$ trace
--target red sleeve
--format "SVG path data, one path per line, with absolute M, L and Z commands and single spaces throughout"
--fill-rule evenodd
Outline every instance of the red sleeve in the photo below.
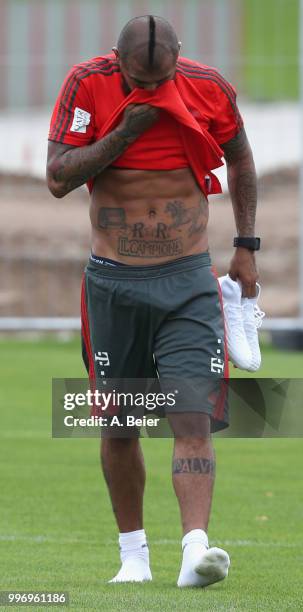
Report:
M 240 132 L 243 127 L 243 120 L 237 105 L 237 96 L 236 91 L 233 86 L 218 73 L 217 73 L 215 78 L 212 79 L 212 85 L 215 96 L 214 114 L 210 126 L 210 132 L 219 145 L 224 144 L 236 136 Z
M 83 65 L 79 65 L 72 68 L 65 80 L 59 93 L 52 115 L 49 134 L 49 140 L 57 142 L 81 147 L 92 142 L 94 134 L 94 106 L 92 97 L 90 94 L 88 84 L 88 71 Z

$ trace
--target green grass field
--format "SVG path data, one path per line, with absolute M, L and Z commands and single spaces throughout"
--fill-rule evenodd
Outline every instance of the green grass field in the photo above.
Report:
M 145 523 L 150 545 L 154 582 L 146 585 L 108 585 L 106 581 L 112 577 L 119 567 L 117 532 L 106 490 L 99 470 L 98 439 L 51 440 L 51 377 L 84 377 L 77 340 L 62 344 L 54 340 L 35 342 L 1 341 L 1 448 L 2 479 L 0 513 L 0 578 L 2 590 L 47 591 L 69 591 L 71 609 L 126 611 L 135 609 L 145 611 L 221 610 L 232 611 L 271 610 L 278 611 L 303 609 L 302 572 L 303 568 L 302 497 L 303 441 L 299 439 L 219 439 L 215 441 L 218 467 L 217 483 L 209 534 L 211 543 L 224 546 L 231 555 L 232 567 L 228 580 L 204 590 L 177 590 L 176 583 L 180 560 L 180 531 L 178 511 L 170 480 L 170 461 L 172 440 L 143 440 L 148 476 L 145 503 Z M 262 376 L 301 376 L 302 354 L 281 353 L 265 349 Z
M 244 53 L 244 92 L 251 98 L 258 101 L 271 100 L 298 99 L 299 93 L 299 30 L 298 26 L 299 20 L 299 0 L 244 0 L 242 7 L 244 14 L 244 24 L 242 34 Z

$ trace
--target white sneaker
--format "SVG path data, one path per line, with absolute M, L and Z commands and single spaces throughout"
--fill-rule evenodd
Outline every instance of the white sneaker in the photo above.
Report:
M 222 549 L 215 547 L 209 549 L 196 545 L 186 554 L 186 549 L 185 547 L 180 575 L 177 583 L 179 587 L 204 587 L 222 580 L 227 577 L 230 564 L 230 559 L 228 554 Z
M 221 289 L 223 301 L 223 307 L 226 330 L 228 352 L 230 361 L 240 369 L 247 370 L 251 367 L 252 361 L 252 352 L 246 336 L 243 317 L 242 290 L 239 283 L 231 279 L 229 275 L 218 278 Z
M 261 311 L 257 303 L 260 297 L 261 288 L 258 282 L 257 285 L 257 295 L 253 298 L 242 298 L 241 302 L 243 311 L 243 320 L 244 328 L 249 346 L 251 351 L 252 357 L 251 363 L 249 368 L 247 368 L 249 371 L 254 372 L 260 368 L 261 364 L 261 354 L 259 345 L 258 330 L 261 326 L 265 313 Z

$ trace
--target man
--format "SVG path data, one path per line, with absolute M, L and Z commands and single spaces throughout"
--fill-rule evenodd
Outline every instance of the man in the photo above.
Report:
M 219 182 L 210 170 L 221 165 L 223 153 L 227 164 L 229 188 L 240 242 L 230 265 L 230 277 L 242 282 L 244 296 L 254 297 L 257 275 L 253 250 L 256 203 L 256 177 L 253 159 L 232 86 L 215 70 L 179 56 L 181 45 L 172 26 L 160 17 L 144 16 L 133 19 L 125 26 L 111 55 L 94 59 L 74 67 L 62 87 L 51 122 L 47 171 L 49 190 L 59 198 L 87 182 L 91 193 L 92 253 L 85 274 L 82 293 L 82 329 L 85 362 L 91 379 L 126 378 L 194 379 L 203 375 L 218 380 L 227 375 L 224 327 L 217 282 L 211 267 L 207 240 L 208 194 L 220 192 Z M 188 396 L 188 418 L 180 428 L 173 412 L 166 411 L 175 435 L 173 465 L 173 484 L 179 503 L 184 536 L 182 541 L 183 557 L 178 586 L 205 586 L 222 579 L 228 574 L 229 558 L 225 551 L 208 547 L 207 533 L 215 471 L 215 460 L 209 432 L 227 425 L 224 407 L 204 402 L 194 390 Z M 138 438 L 107 438 L 102 439 L 102 464 L 118 526 L 122 566 L 112 583 L 151 580 L 148 549 L 142 515 L 145 475 L 143 458 Z

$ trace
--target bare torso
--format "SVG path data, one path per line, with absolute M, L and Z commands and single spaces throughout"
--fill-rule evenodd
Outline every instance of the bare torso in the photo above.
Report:
M 189 168 L 169 171 L 152 171 L 130 170 L 108 167 L 95 181 L 91 198 L 90 215 L 92 226 L 92 250 L 95 255 L 110 258 L 129 265 L 147 265 L 166 262 L 185 256 L 200 253 L 208 249 L 207 229 L 208 215 L 208 202 L 198 186 Z

